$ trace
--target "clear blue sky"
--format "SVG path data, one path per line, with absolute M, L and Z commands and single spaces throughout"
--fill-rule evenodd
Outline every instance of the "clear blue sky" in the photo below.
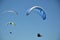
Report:
M 2 2 L 0 2 L 0 40 L 60 40 L 59 37 L 60 39 L 60 13 L 59 4 L 57 0 L 2 0 Z M 41 16 L 40 16 L 36 13 L 40 13 L 40 12 L 35 10 L 31 12 L 33 13 L 29 16 L 26 16 L 26 14 L 27 10 L 33 6 L 36 6 L 34 5 L 40 6 L 45 10 L 47 18 L 46 16 L 46 20 L 42 20 Z M 18 12 L 18 16 L 14 15 L 16 14 L 10 13 L 12 14 L 6 13 L 4 13 L 2 12 L 6 10 L 16 10 Z M 5 24 L 9 22 L 12 21 L 16 23 L 16 26 L 12 26 L 10 25 L 8 26 Z M 37 37 L 37 33 L 39 33 L 43 36 L 40 38 Z M 11 32 L 12 32 L 12 34 L 8 33 Z M 10 15 L 10 19 L 9 17 Z

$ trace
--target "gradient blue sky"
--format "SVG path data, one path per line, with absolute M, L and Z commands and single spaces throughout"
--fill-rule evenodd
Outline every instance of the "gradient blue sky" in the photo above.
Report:
M 60 12 L 59 5 L 57 0 L 2 0 L 2 2 L 0 4 L 0 40 L 60 40 L 59 37 L 60 39 Z M 46 14 L 47 15 L 46 20 L 42 20 L 42 18 L 36 13 L 40 13 L 39 12 L 35 10 L 31 12 L 33 13 L 29 16 L 26 16 L 26 14 L 27 10 L 33 6 L 36 6 L 34 5 L 40 6 L 45 10 Z M 16 14 L 10 13 L 12 14 L 6 13 L 4 13 L 2 12 L 6 10 L 16 10 L 18 13 L 18 17 Z M 12 21 L 16 23 L 16 26 L 12 26 L 10 25 L 8 26 L 5 24 L 9 22 Z M 37 37 L 37 33 L 39 33 L 43 36 L 40 38 Z M 12 32 L 12 34 L 8 33 L 11 32 Z M 10 19 L 9 17 L 10 15 Z

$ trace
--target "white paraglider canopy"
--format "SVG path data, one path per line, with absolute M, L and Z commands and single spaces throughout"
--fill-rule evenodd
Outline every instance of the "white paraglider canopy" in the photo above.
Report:
M 9 22 L 8 21 L 7 26 L 10 25 L 16 26 L 17 25 L 13 22 Z
M 6 10 L 2 12 L 5 13 L 13 13 L 17 15 L 19 14 L 14 10 Z

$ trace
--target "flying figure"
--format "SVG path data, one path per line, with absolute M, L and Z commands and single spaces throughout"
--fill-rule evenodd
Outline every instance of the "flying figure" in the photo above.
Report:
M 27 16 L 30 15 L 33 10 L 36 9 L 40 10 L 41 13 L 38 14 L 43 18 L 44 21 L 46 18 L 46 14 L 44 10 L 39 6 L 34 6 L 32 7 L 28 10 L 26 14 Z
M 15 26 L 17 25 L 13 22 L 8 22 L 7 25 L 11 25 Z

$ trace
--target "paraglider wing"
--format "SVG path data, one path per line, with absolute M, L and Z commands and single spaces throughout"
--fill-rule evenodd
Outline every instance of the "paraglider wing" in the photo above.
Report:
M 17 15 L 19 14 L 14 10 L 7 10 L 2 13 L 13 13 Z
M 26 15 L 30 15 L 33 10 L 36 9 L 41 10 L 39 11 L 43 13 L 38 14 L 43 18 L 44 21 L 46 19 L 46 15 L 44 10 L 38 6 L 34 6 L 28 10 L 26 14 Z
M 16 14 L 17 15 L 19 14 L 17 12 L 13 10 L 9 10 L 8 12 L 11 12 Z

